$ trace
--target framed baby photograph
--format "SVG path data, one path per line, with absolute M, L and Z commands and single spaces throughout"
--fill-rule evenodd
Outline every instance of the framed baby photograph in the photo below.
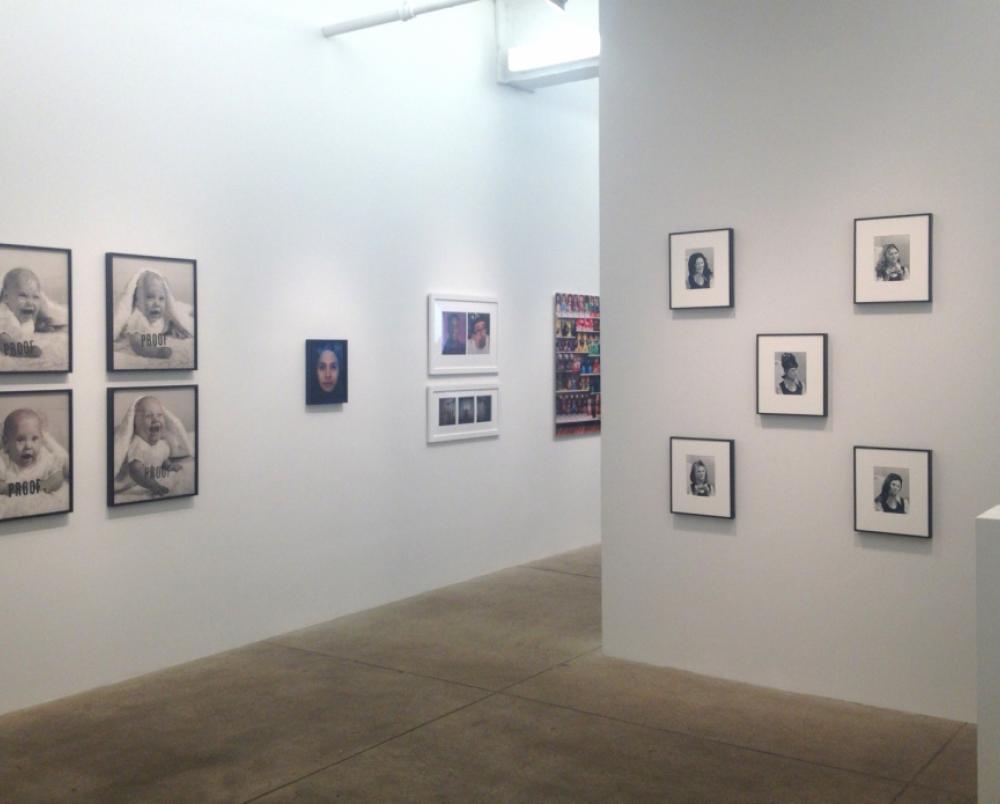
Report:
M 930 450 L 921 449 L 854 446 L 854 530 L 862 532 L 932 538 L 932 454 Z
M 757 334 L 756 361 L 757 399 L 757 413 L 810 416 L 827 416 L 827 345 L 828 335 L 820 334 Z
M 333 339 L 310 339 L 305 341 L 305 377 L 306 405 L 344 404 L 348 399 L 348 341 Z
M 196 260 L 109 253 L 106 257 L 107 371 L 195 370 L 197 366 L 197 290 Z
M 0 456 L 0 520 L 6 521 L 73 511 L 73 437 L 72 392 L 68 390 L 20 391 L 0 393 L 0 421 L 2 425 L 2 448 Z
M 428 370 L 431 375 L 463 374 L 476 373 L 498 373 L 499 320 L 499 305 L 497 299 L 488 297 L 430 294 L 428 298 Z
M 885 217 L 861 218 L 854 220 L 854 300 L 855 304 L 898 302 L 930 302 L 932 298 L 932 214 L 924 213 Z
M 498 436 L 500 411 L 499 402 L 499 387 L 495 384 L 454 386 L 432 386 L 427 389 L 427 443 L 433 443 Z
M 670 233 L 669 238 L 668 274 L 669 303 L 670 309 L 726 308 L 734 306 L 733 255 L 733 228 Z
M 137 386 L 107 388 L 108 452 L 107 502 L 111 507 L 198 495 L 198 387 L 194 385 Z
M 67 373 L 72 371 L 72 332 L 71 253 L 69 249 L 0 244 L 0 374 L 29 373 Z
M 670 437 L 670 509 L 672 514 L 684 514 L 733 519 L 735 515 L 734 439 Z

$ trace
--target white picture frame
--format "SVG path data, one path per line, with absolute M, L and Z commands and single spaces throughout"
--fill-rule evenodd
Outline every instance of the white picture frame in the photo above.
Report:
M 854 300 L 855 304 L 914 302 L 932 302 L 932 215 L 928 213 L 854 219 Z
M 734 306 L 733 257 L 734 230 L 730 228 L 669 233 L 668 255 L 668 292 L 670 309 L 728 308 Z
M 757 413 L 825 417 L 828 411 L 828 375 L 827 370 L 828 336 L 825 332 L 804 334 L 757 334 L 756 357 Z
M 427 443 L 434 443 L 492 437 L 498 437 L 500 428 L 500 409 L 499 386 L 495 383 L 481 383 L 443 386 L 430 386 L 427 390 Z
M 671 437 L 669 449 L 670 473 L 670 511 L 674 514 L 683 514 L 731 519 L 735 519 L 735 442 L 731 439 Z
M 491 297 L 433 293 L 428 295 L 428 371 L 430 375 L 487 374 L 498 373 L 498 350 L 500 338 L 498 299 Z
M 927 449 L 854 446 L 854 529 L 860 532 L 932 538 L 932 451 Z

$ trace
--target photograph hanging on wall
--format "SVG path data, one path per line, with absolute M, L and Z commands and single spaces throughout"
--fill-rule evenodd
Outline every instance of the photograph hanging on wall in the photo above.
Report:
M 427 388 L 427 442 L 431 443 L 499 436 L 499 388 L 495 383 L 476 385 L 448 386 L 433 386 Z
M 931 451 L 923 449 L 854 446 L 855 531 L 931 538 L 932 493 Z
M 563 293 L 556 293 L 554 298 L 555 314 L 555 437 L 594 433 L 601 433 L 601 401 L 600 296 Z
M 0 420 L 2 424 L 2 450 L 0 454 L 0 520 L 11 520 L 73 511 L 72 417 L 72 392 L 68 390 L 47 391 L 20 391 L 0 393 Z
M 107 371 L 195 370 L 197 365 L 197 289 L 195 260 L 108 253 L 106 257 Z
M 53 372 L 66 373 L 72 371 L 72 328 L 71 251 L 67 249 L 12 245 L 0 245 L 0 374 Z
M 670 511 L 675 514 L 686 514 L 733 519 L 735 514 L 734 440 L 679 437 L 670 437 Z
M 348 401 L 348 341 L 332 339 L 310 339 L 305 341 L 305 384 L 307 405 L 342 404 Z
M 724 308 L 734 306 L 733 258 L 733 228 L 670 233 L 669 238 L 668 274 L 669 302 L 670 309 Z
M 194 385 L 167 385 L 169 386 L 116 387 L 107 389 L 108 441 L 108 506 L 149 502 L 162 499 L 192 496 L 198 494 L 198 387 Z
M 888 217 L 860 218 L 854 220 L 854 302 L 858 304 L 897 302 L 930 302 L 932 298 L 932 214 L 924 213 Z
M 438 294 L 429 294 L 428 301 L 428 369 L 431 375 L 482 373 L 498 373 L 499 320 L 499 304 L 495 298 Z
M 827 416 L 827 334 L 757 334 L 756 366 L 757 382 L 757 413 L 812 416 Z

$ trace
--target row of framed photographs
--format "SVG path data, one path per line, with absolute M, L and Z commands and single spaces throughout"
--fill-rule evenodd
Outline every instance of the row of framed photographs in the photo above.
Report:
M 924 449 L 854 446 L 854 530 L 863 532 L 931 538 L 932 493 L 931 450 Z M 735 441 L 730 439 L 670 437 L 670 513 L 735 519 Z
M 194 384 L 107 388 L 107 504 L 111 507 L 198 495 L 198 387 Z M 0 522 L 73 511 L 73 409 L 71 389 L 0 392 L 0 420 L 3 429 L 0 439 Z
M 195 260 L 113 253 L 105 257 L 106 293 L 106 359 L 109 372 L 132 371 L 197 370 L 197 265 Z M 67 373 L 72 371 L 73 344 L 72 307 L 72 253 L 70 249 L 0 244 L 0 374 Z
M 854 300 L 856 304 L 932 301 L 932 214 L 923 213 L 854 219 Z M 734 229 L 717 229 L 669 233 L 668 266 L 669 305 L 672 310 L 734 307 Z

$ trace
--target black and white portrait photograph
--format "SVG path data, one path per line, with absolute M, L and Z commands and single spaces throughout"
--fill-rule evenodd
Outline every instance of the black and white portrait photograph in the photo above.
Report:
M 855 278 L 855 303 L 902 302 L 931 302 L 932 234 L 932 217 L 930 213 L 924 214 L 855 219 Z
M 756 358 L 757 392 L 757 414 L 769 414 L 811 416 L 827 416 L 827 356 L 827 333 L 810 334 L 757 334 Z
M 108 253 L 106 257 L 107 315 L 107 367 L 109 371 L 193 370 L 197 368 L 197 289 L 195 260 Z
M 427 443 L 433 443 L 499 436 L 499 385 L 490 383 L 481 385 L 433 386 L 427 388 Z
M 499 312 L 499 303 L 495 298 L 459 295 L 428 294 L 428 372 L 432 375 L 461 374 L 481 374 L 498 373 Z
M 0 373 L 17 373 L 68 372 L 72 371 L 71 253 L 68 249 L 0 244 Z
M 150 502 L 161 499 L 192 496 L 198 494 L 198 387 L 193 385 L 117 387 L 107 389 L 108 425 L 108 506 Z
M 670 512 L 676 514 L 685 514 L 732 519 L 735 515 L 734 441 L 730 439 L 670 437 Z
M 668 279 L 669 305 L 671 309 L 687 309 L 729 307 L 734 306 L 733 261 L 733 228 L 670 233 L 669 237 L 668 260 Z
M 307 405 L 345 404 L 348 399 L 348 344 L 347 340 L 325 339 L 306 339 L 305 344 L 305 384 Z
M 855 446 L 854 455 L 855 531 L 930 538 L 931 534 L 932 491 L 931 474 L 931 451 L 923 449 Z
M 0 421 L 3 425 L 0 454 L 0 520 L 11 520 L 73 511 L 72 416 L 72 393 L 69 389 L 48 391 L 21 391 L 0 393 Z

